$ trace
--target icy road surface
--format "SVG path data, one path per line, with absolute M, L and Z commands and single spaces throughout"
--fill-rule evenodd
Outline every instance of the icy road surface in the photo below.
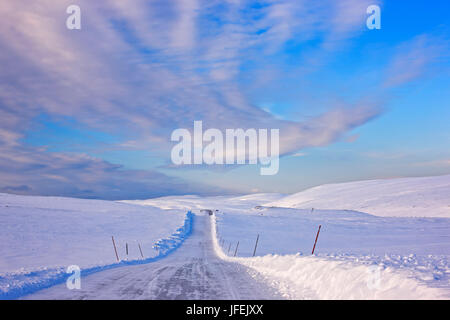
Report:
M 225 261 L 217 257 L 213 247 L 212 240 L 210 216 L 197 214 L 194 218 L 193 234 L 184 242 L 181 247 L 167 257 L 159 261 L 143 265 L 123 267 L 102 272 L 81 278 L 81 289 L 68 290 L 65 284 L 55 286 L 25 297 L 25 299 L 250 299 L 283 299 L 273 288 L 267 286 L 258 276 L 256 272 L 236 262 Z

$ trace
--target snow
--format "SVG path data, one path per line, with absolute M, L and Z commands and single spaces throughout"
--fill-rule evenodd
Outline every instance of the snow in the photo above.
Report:
M 226 210 L 238 212 L 242 209 L 247 209 L 261 204 L 268 201 L 275 201 L 284 197 L 284 194 L 274 193 L 260 193 L 256 194 L 253 194 L 241 196 L 226 196 L 202 197 L 194 195 L 176 196 L 172 196 L 143 200 L 125 200 L 121 202 L 140 205 L 148 205 L 158 207 L 162 209 L 194 210 L 221 208 L 228 208 Z
M 450 217 L 450 175 L 428 177 L 404 178 L 362 181 L 323 185 L 284 197 L 278 200 L 265 202 L 265 206 L 285 207 L 306 209 L 308 208 L 354 210 L 368 213 L 379 216 L 416 217 Z
M 283 299 L 277 292 L 263 281 L 258 281 L 258 273 L 236 262 L 228 262 L 221 259 L 215 254 L 212 243 L 210 216 L 205 213 L 196 213 L 191 220 L 193 226 L 191 235 L 186 238 L 181 247 L 163 259 L 145 264 L 112 269 L 90 275 L 81 279 L 81 290 L 68 290 L 64 283 L 23 297 L 25 299 L 162 299 L 166 300 L 173 299 L 241 299 L 245 300 L 264 299 Z
M 142 261 L 138 245 L 140 244 L 145 258 L 157 257 L 160 253 L 168 251 L 171 246 L 176 246 L 180 232 L 175 231 L 185 224 L 186 211 L 173 210 L 167 211 L 155 207 L 135 205 L 110 201 L 75 199 L 69 198 L 24 196 L 0 194 L 0 240 L 3 245 L 0 248 L 0 298 L 18 290 L 27 291 L 29 286 L 42 286 L 60 278 L 68 265 L 77 265 L 82 269 L 94 271 L 98 268 L 117 264 L 111 237 L 114 236 L 120 260 Z M 129 247 L 129 255 L 124 254 L 126 242 Z M 152 247 L 158 242 L 158 248 Z
M 217 230 L 221 228 L 213 217 L 212 224 L 214 238 L 213 243 L 218 256 L 227 261 L 240 263 L 258 272 L 259 276 L 263 276 L 266 282 L 275 288 L 287 299 L 417 299 L 446 299 L 450 297 L 448 287 L 444 289 L 428 286 L 414 278 L 408 272 L 380 264 L 374 264 L 369 260 L 368 264 L 359 263 L 347 259 L 343 260 L 334 260 L 313 256 L 304 256 L 300 253 L 287 255 L 270 254 L 254 257 L 234 257 L 233 249 L 229 254 L 226 246 L 221 246 L 218 238 Z M 450 272 L 447 265 L 446 272 Z M 267 251 L 260 248 L 259 251 Z
M 321 229 L 317 246 L 317 253 L 336 254 L 366 254 L 379 255 L 392 254 L 445 255 L 450 253 L 450 220 L 446 218 L 413 218 L 379 217 L 354 211 L 330 210 L 316 210 L 312 213 L 308 210 L 302 209 L 268 208 L 264 210 L 249 210 L 244 214 L 221 212 L 217 214 L 220 236 L 227 242 L 240 240 L 240 255 L 248 256 L 253 253 L 254 245 L 257 235 L 260 235 L 257 253 L 262 254 L 288 254 L 300 252 L 310 255 L 319 224 Z
M 237 255 L 246 266 L 255 267 L 257 271 L 267 275 L 269 271 L 265 267 L 283 268 L 283 260 L 287 266 L 294 266 L 305 272 L 305 276 L 301 278 L 302 286 L 306 286 L 315 292 L 318 288 L 314 278 L 307 266 L 312 263 L 313 267 L 328 273 L 327 262 L 330 262 L 329 268 L 337 267 L 329 281 L 343 284 L 349 280 L 337 271 L 340 267 L 349 269 L 349 274 L 360 275 L 360 286 L 363 280 L 362 275 L 367 274 L 365 279 L 374 265 L 388 275 L 381 278 L 387 281 L 395 274 L 412 281 L 419 292 L 425 292 L 424 288 L 442 288 L 446 294 L 450 294 L 450 269 L 448 262 L 450 255 L 450 218 L 411 218 L 379 217 L 354 211 L 320 210 L 291 209 L 281 208 L 265 208 L 262 210 L 250 209 L 244 214 L 221 212 L 216 215 L 218 237 L 223 241 L 221 248 L 225 254 L 233 256 L 238 240 L 239 244 Z M 384 291 L 366 292 L 368 298 L 392 299 L 397 293 L 397 298 L 411 299 L 429 297 L 417 295 L 413 297 L 404 293 L 411 289 L 403 291 L 395 291 L 386 287 Z M 310 256 L 319 224 L 321 228 L 314 256 Z M 334 296 L 316 292 L 316 298 L 344 298 L 336 292 Z M 302 297 L 303 291 L 299 293 L 286 292 L 287 296 L 297 298 Z M 252 257 L 258 233 L 259 238 L 256 254 L 258 259 Z M 350 287 L 342 287 L 347 289 L 348 298 L 357 296 L 350 294 Z M 285 287 L 289 278 L 285 278 L 279 285 Z M 277 270 L 273 269 L 274 278 L 278 279 Z M 310 284 L 304 277 L 311 274 Z M 286 274 L 295 274 L 293 269 Z
M 276 268 L 282 267 L 284 258 L 286 266 L 293 265 L 308 274 L 309 270 L 302 268 L 303 261 L 308 261 L 303 267 L 317 260 L 313 267 L 328 273 L 333 268 L 334 279 L 330 274 L 328 280 L 349 290 L 326 295 L 325 289 L 320 289 L 313 278 L 308 279 L 302 278 L 302 291 L 291 292 L 286 289 L 286 297 L 297 298 L 314 296 L 318 298 L 363 298 L 384 299 L 420 299 L 450 296 L 450 269 L 448 262 L 450 255 L 450 220 L 446 212 L 450 198 L 449 175 L 440 177 L 410 178 L 364 181 L 321 186 L 291 196 L 259 194 L 237 197 L 175 197 L 154 199 L 140 203 L 181 208 L 206 208 L 216 210 L 217 230 L 225 254 L 233 255 L 239 240 L 237 255 L 242 263 L 251 266 L 268 277 L 268 281 L 281 289 L 292 288 L 296 279 L 278 278 Z M 367 276 L 374 267 L 380 268 L 386 286 L 380 291 L 367 290 Z M 351 293 L 354 283 L 337 271 L 342 267 L 359 278 L 360 295 Z M 311 251 L 319 224 L 321 228 L 314 258 Z M 258 233 L 260 237 L 255 258 L 251 258 Z M 402 283 L 403 289 L 395 290 L 395 283 Z M 275 268 L 272 273 L 263 267 L 271 265 Z M 286 274 L 296 274 L 293 269 Z M 308 290 L 315 294 L 306 294 Z M 290 206 L 296 208 L 280 208 Z
M 122 298 L 177 297 L 207 299 L 209 294 L 224 298 L 251 297 L 238 282 L 257 288 L 270 287 L 284 298 L 291 299 L 450 299 L 450 217 L 448 212 L 450 195 L 450 176 L 363 181 L 321 186 L 288 196 L 281 194 L 255 194 L 243 196 L 202 197 L 190 195 L 118 202 L 49 197 L 31 197 L 0 194 L 0 240 L 4 245 L 0 247 L 0 298 L 13 298 L 62 282 L 65 268 L 73 264 L 79 265 L 86 273 L 99 272 L 86 278 L 91 280 L 86 297 L 97 297 L 95 290 L 103 281 L 107 281 L 106 295 L 129 290 L 130 295 L 123 293 Z M 203 209 L 213 210 L 214 214 L 210 219 L 211 237 L 206 233 L 195 233 L 189 237 L 189 210 L 202 221 L 209 217 Z M 115 238 L 120 257 L 124 260 L 125 242 L 130 245 L 129 261 L 117 264 L 111 241 L 112 234 Z M 321 228 L 314 256 L 310 253 L 320 224 Z M 206 279 L 209 287 L 203 291 L 195 277 Z M 141 261 L 137 243 L 141 243 L 146 259 Z M 184 290 L 196 287 L 196 295 L 191 297 Z M 256 255 L 252 257 L 256 239 L 260 235 Z M 148 279 L 151 283 L 152 291 L 142 287 Z M 124 276 L 124 280 L 115 285 L 113 279 Z M 177 248 L 176 254 L 162 258 Z M 244 273 L 253 277 L 254 283 L 250 282 Z M 148 263 L 141 266 L 129 266 L 136 263 Z M 55 297 L 59 289 L 47 297 Z M 238 242 L 237 257 L 233 257 Z M 127 280 L 134 284 L 128 289 Z M 196 276 L 186 278 L 187 273 Z M 271 290 L 263 289 L 265 295 Z

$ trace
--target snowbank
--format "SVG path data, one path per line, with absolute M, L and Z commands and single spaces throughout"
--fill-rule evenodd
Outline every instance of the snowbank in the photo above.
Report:
M 409 277 L 408 274 L 388 267 L 384 268 L 379 265 L 369 265 L 357 264 L 346 261 L 332 261 L 328 259 L 311 256 L 306 257 L 299 254 L 293 255 L 267 255 L 260 257 L 245 258 L 228 256 L 220 245 L 217 239 L 217 233 L 216 216 L 211 218 L 212 237 L 213 245 L 218 256 L 223 259 L 240 263 L 256 271 L 265 278 L 266 282 L 274 287 L 288 299 L 449 299 L 448 292 L 437 288 L 430 288 Z
M 359 265 L 343 261 L 332 261 L 311 256 L 307 257 L 296 255 L 279 256 L 274 254 L 261 257 L 249 258 L 238 258 L 237 261 L 257 271 L 266 277 L 267 281 L 272 282 L 286 298 L 293 299 L 313 298 L 322 299 L 343 299 L 347 300 L 358 299 L 449 299 L 445 292 L 439 289 L 427 287 L 397 270 L 388 268 L 384 269 L 376 265 L 369 266 L 365 265 Z
M 309 209 L 313 208 L 328 209 L 355 210 L 381 216 L 414 217 L 450 217 L 450 175 L 427 177 L 361 181 L 345 183 L 323 185 L 290 195 L 278 200 L 265 203 L 265 206 L 285 207 Z

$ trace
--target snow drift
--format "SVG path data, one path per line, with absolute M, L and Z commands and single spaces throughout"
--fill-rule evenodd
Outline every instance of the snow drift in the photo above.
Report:
M 354 263 L 347 261 L 334 261 L 313 256 L 304 257 L 299 254 L 293 255 L 268 255 L 248 258 L 230 257 L 224 252 L 217 239 L 217 233 L 216 216 L 211 218 L 212 237 L 213 245 L 218 256 L 225 260 L 237 262 L 246 266 L 256 271 L 265 278 L 266 282 L 277 289 L 286 299 L 449 299 L 448 293 L 444 290 L 425 286 L 401 271 L 389 268 L 383 268 L 378 265 L 366 265 Z

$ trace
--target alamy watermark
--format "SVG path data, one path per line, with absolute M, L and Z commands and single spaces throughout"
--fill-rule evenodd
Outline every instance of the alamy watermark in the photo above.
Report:
M 381 29 L 381 10 L 379 6 L 377 5 L 371 5 L 367 7 L 366 12 L 366 13 L 371 15 L 366 19 L 366 25 L 369 30 L 377 29 L 377 30 Z
M 224 134 L 221 130 L 214 128 L 210 128 L 203 132 L 203 125 L 202 121 L 194 121 L 193 136 L 188 129 L 177 129 L 172 132 L 171 141 L 180 142 L 172 148 L 171 155 L 172 162 L 176 165 L 200 165 L 205 164 L 209 165 L 238 164 L 261 164 L 260 175 L 274 175 L 278 173 L 279 167 L 279 129 L 270 129 L 270 141 L 269 138 L 269 129 L 258 129 L 251 128 L 245 130 L 241 128 L 233 129 L 226 129 Z M 206 145 L 202 145 L 205 141 Z
M 72 4 L 67 7 L 66 13 L 70 15 L 66 18 L 66 27 L 70 30 L 81 30 L 81 9 L 78 5 Z M 378 30 L 381 29 L 381 10 L 379 6 L 374 4 L 368 6 L 365 13 L 371 15 L 367 18 L 366 23 L 367 28 L 371 30 L 376 29 Z
M 66 25 L 67 29 L 72 30 L 80 30 L 81 28 L 81 10 L 79 6 L 77 5 L 71 5 L 67 7 L 66 12 L 69 15 L 66 20 Z
M 66 283 L 66 288 L 70 290 L 77 289 L 77 290 L 81 289 L 81 270 L 79 266 L 77 265 L 72 265 L 67 268 L 66 273 L 68 274 L 72 274 L 67 278 Z

